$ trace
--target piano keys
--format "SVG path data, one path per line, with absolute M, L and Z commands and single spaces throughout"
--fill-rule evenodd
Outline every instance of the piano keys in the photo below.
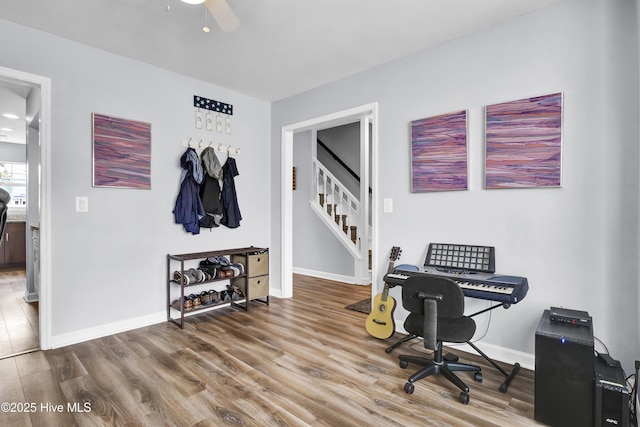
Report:
M 399 266 L 385 275 L 384 281 L 391 286 L 402 285 L 406 279 L 414 275 L 431 275 L 449 278 L 455 282 L 462 288 L 464 295 L 468 297 L 482 299 L 510 304 L 515 304 L 524 299 L 528 291 L 528 282 L 526 278 L 522 277 L 499 274 L 469 271 L 443 270 L 431 267 L 408 269 L 408 266 Z

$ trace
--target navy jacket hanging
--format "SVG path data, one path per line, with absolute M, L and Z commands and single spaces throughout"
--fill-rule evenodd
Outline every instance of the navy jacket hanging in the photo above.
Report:
M 198 223 L 199 219 L 205 215 L 204 209 L 200 198 L 199 187 L 203 180 L 204 176 L 197 154 L 193 148 L 188 148 L 181 158 L 182 175 L 182 179 L 174 210 L 175 220 L 176 223 L 183 224 L 185 231 L 195 234 L 199 234 L 200 228 Z
M 242 218 L 238 204 L 234 179 L 234 177 L 239 175 L 236 164 L 235 159 L 231 157 L 228 157 L 223 168 L 223 178 L 222 201 L 223 211 L 224 215 L 220 223 L 230 228 L 236 228 L 240 226 L 240 221 Z

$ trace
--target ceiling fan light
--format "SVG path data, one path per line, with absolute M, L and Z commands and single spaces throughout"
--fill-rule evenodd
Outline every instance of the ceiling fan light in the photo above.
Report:
M 210 32 L 210 28 L 209 27 L 205 25 L 202 29 L 203 32 L 208 33 Z
M 185 3 L 190 4 L 196 5 L 197 4 L 201 4 L 205 2 L 205 0 L 180 0 Z

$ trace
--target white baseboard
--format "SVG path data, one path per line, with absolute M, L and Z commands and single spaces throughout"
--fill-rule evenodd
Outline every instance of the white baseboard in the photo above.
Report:
M 335 281 L 352 284 L 363 285 L 369 285 L 370 279 L 365 278 L 359 279 L 355 277 L 342 275 L 318 271 L 295 267 L 293 267 L 293 273 L 314 277 Z
M 52 350 L 53 349 L 115 334 L 167 321 L 167 316 L 165 311 L 162 312 L 131 319 L 124 320 L 68 333 L 52 336 L 50 342 Z
M 489 357 L 494 360 L 512 365 L 518 362 L 522 368 L 533 370 L 535 369 L 535 355 L 488 343 L 480 342 L 475 342 L 473 343 Z M 472 347 L 465 343 L 462 344 L 446 343 L 447 347 L 459 349 L 468 353 L 479 355 Z M 408 334 L 402 326 L 404 322 L 394 318 L 396 325 L 397 331 L 406 334 Z

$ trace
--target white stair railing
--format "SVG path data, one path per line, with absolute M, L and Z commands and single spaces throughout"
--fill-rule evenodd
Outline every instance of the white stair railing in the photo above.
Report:
M 360 224 L 361 218 L 360 201 L 325 167 L 317 159 L 313 159 L 313 169 L 315 180 L 315 197 L 311 204 L 322 219 L 349 251 L 357 257 L 362 259 L 360 232 L 364 225 Z

